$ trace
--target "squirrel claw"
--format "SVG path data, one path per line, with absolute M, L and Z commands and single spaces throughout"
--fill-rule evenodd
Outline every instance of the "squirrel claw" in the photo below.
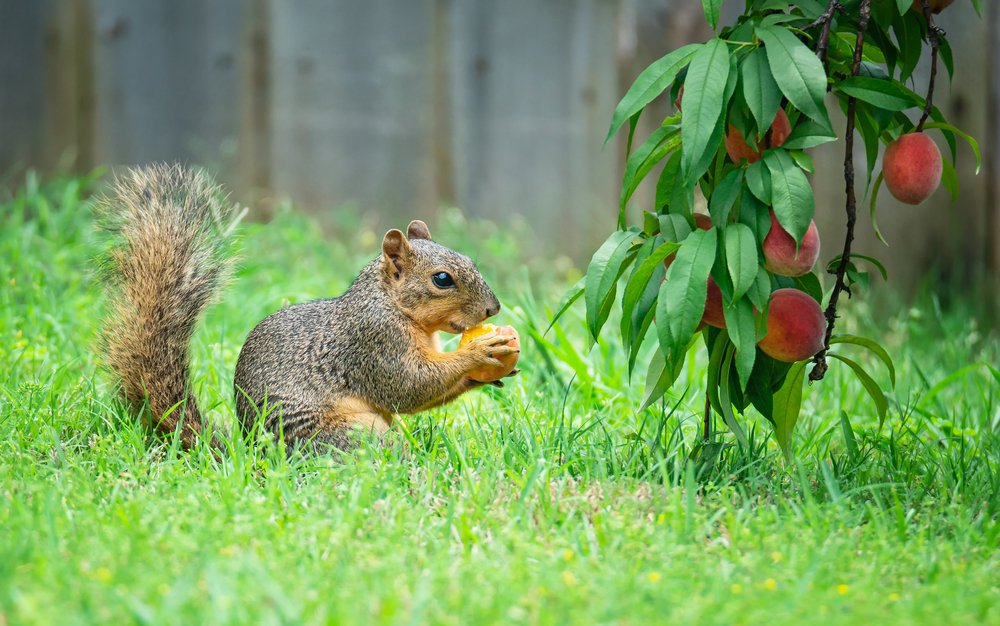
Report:
M 521 372 L 521 368 L 515 368 L 509 373 L 505 376 L 505 378 L 509 378 L 515 376 Z
M 492 381 L 487 384 L 489 384 L 501 389 L 504 388 L 504 383 L 500 380 L 495 380 L 497 381 Z

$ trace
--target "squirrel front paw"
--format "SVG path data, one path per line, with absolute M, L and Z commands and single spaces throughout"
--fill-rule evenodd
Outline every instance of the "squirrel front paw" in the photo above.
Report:
M 520 346 L 516 336 L 501 333 L 497 331 L 493 331 L 476 338 L 465 345 L 463 349 L 468 349 L 474 358 L 474 362 L 465 375 L 470 379 L 482 382 L 491 382 L 509 375 L 516 364 L 520 350 Z

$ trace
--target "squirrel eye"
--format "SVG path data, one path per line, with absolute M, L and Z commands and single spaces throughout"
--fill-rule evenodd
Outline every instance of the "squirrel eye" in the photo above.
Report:
M 444 289 L 454 287 L 455 285 L 454 281 L 451 275 L 443 271 L 432 275 L 432 282 L 438 287 Z

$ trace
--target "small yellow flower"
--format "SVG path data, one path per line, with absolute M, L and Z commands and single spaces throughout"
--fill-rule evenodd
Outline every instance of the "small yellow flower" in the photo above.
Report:
M 901 600 L 901 598 L 898 594 L 894 593 L 893 593 L 888 596 L 888 600 L 893 602 L 897 602 Z
M 775 590 L 777 586 L 777 582 L 772 578 L 768 578 L 765 582 L 765 585 L 766 589 L 771 590 Z
M 576 585 L 577 581 L 576 577 L 571 571 L 565 570 L 562 574 L 563 582 L 568 586 L 572 586 Z
M 770 556 L 774 563 L 778 563 L 782 561 L 782 554 L 777 551 L 773 551 Z
M 846 595 L 849 591 L 849 587 L 845 584 L 840 584 L 837 588 L 837 592 L 841 595 Z
M 107 582 L 113 577 L 109 569 L 102 567 L 95 570 L 93 574 L 93 578 L 103 581 Z
M 566 549 L 563 554 L 563 557 L 565 561 L 572 561 L 574 557 L 575 556 L 573 551 L 569 549 Z
M 657 572 L 653 572 L 649 574 L 648 578 L 650 582 L 655 583 L 659 583 L 662 578 L 661 574 Z
M 11 278 L 9 282 L 10 287 L 12 288 L 15 286 L 16 282 L 15 278 Z
M 665 513 L 661 513 L 658 517 L 656 523 L 661 525 L 665 523 L 666 519 Z
M 742 586 L 739 584 L 733 584 L 731 587 L 731 592 L 734 594 L 740 594 L 742 591 Z

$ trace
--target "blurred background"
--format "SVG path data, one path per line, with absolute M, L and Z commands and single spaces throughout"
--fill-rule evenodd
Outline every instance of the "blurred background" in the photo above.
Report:
M 376 232 L 420 218 L 434 226 L 448 206 L 500 224 L 525 223 L 531 239 L 527 252 L 552 258 L 565 254 L 582 271 L 594 250 L 614 228 L 624 160 L 624 134 L 602 147 L 614 107 L 642 68 L 676 47 L 712 36 L 698 0 L 29 0 L 0 0 L 0 187 L 22 186 L 26 171 L 79 172 L 159 161 L 179 161 L 209 167 L 256 219 L 268 220 L 285 198 L 326 225 L 347 211 Z M 891 248 L 875 240 L 866 201 L 860 207 L 855 251 L 884 260 L 894 289 L 910 294 L 927 278 L 958 291 L 996 284 L 1000 275 L 1000 116 L 1000 23 L 998 1 L 986 0 L 981 20 L 969 0 L 959 0 L 937 18 L 955 51 L 955 81 L 941 68 L 934 100 L 953 124 L 977 139 L 983 149 L 984 169 L 976 177 L 973 152 L 961 141 L 956 165 L 962 193 L 954 207 L 943 187 L 919 208 L 900 204 L 883 190 L 878 203 L 879 225 Z M 843 140 L 810 151 L 816 160 L 815 191 L 824 262 L 841 251 L 844 233 Z M 674 108 L 664 98 L 647 108 L 636 136 L 647 136 Z M 655 172 L 635 198 L 632 216 L 651 209 Z M 913 89 L 925 93 L 929 71 L 929 52 L 914 77 Z M 743 2 L 725 0 L 722 23 L 732 23 Z M 845 128 L 838 106 L 830 101 L 835 128 Z M 859 139 L 856 160 L 863 167 L 863 147 Z

